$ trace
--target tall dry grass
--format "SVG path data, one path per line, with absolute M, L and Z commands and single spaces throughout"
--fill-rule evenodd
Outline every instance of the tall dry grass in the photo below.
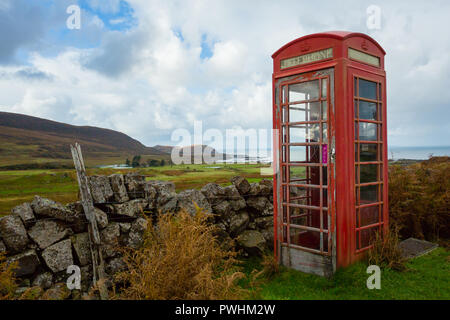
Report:
M 399 241 L 398 229 L 393 225 L 388 231 L 383 234 L 380 232 L 375 233 L 375 238 L 373 242 L 373 247 L 369 250 L 368 255 L 368 260 L 369 264 L 392 269 L 399 271 L 402 271 L 406 269 L 406 259 L 402 257 L 401 250 L 399 246 L 400 239 Z
M 224 250 L 214 235 L 214 226 L 206 222 L 209 216 L 199 208 L 194 216 L 183 211 L 176 214 L 160 214 L 153 228 L 148 228 L 143 246 L 136 250 L 129 250 L 124 252 L 124 260 L 128 269 L 115 275 L 114 280 L 116 288 L 116 298 L 121 299 L 239 299 L 245 295 L 246 291 L 237 285 L 237 281 L 245 276 L 237 268 L 236 252 Z
M 16 290 L 18 286 L 16 282 L 14 271 L 17 267 L 17 262 L 12 263 L 8 263 L 4 253 L 0 253 L 0 300 L 14 299 L 14 295 Z
M 399 233 L 402 239 L 413 237 L 433 241 L 446 240 L 450 239 L 450 157 L 435 157 L 420 163 L 406 166 L 396 165 L 389 166 L 389 209 L 390 221 L 399 228 Z

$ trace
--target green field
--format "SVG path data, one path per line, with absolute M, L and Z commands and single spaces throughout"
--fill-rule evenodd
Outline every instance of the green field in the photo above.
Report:
M 50 169 L 48 170 L 22 170 L 0 171 L 0 215 L 8 214 L 13 207 L 24 202 L 31 201 L 36 194 L 63 203 L 77 201 L 78 189 L 75 170 L 61 169 Z M 94 168 L 88 169 L 88 175 L 136 172 L 147 176 L 147 180 L 169 180 L 174 182 L 176 187 L 177 191 L 195 188 L 200 188 L 207 183 L 214 182 L 222 185 L 226 185 L 230 183 L 230 178 L 236 175 L 241 175 L 247 178 L 251 183 L 272 176 L 265 176 L 261 175 L 260 169 L 265 166 L 253 164 L 228 164 L 226 165 L 179 165 L 147 168 L 131 169 L 106 169 Z
M 400 272 L 388 269 L 382 271 L 381 282 L 382 290 L 369 290 L 366 286 L 367 275 L 366 270 L 367 266 L 363 261 L 348 268 L 339 271 L 330 279 L 307 274 L 284 268 L 272 278 L 261 277 L 258 281 L 251 286 L 252 292 L 252 298 L 259 299 L 417 299 L 450 299 L 450 255 L 448 250 L 440 248 L 429 254 L 415 259 L 409 262 L 407 271 Z M 66 169 L 53 169 L 49 170 L 0 171 L 0 215 L 9 214 L 11 208 L 23 202 L 30 201 L 37 194 L 64 203 L 72 202 L 77 200 L 78 188 L 75 171 Z M 232 176 L 239 175 L 244 176 L 251 182 L 255 182 L 265 178 L 272 178 L 261 174 L 261 168 L 271 172 L 267 166 L 257 165 L 231 164 L 233 165 L 184 165 L 131 169 L 108 169 L 92 168 L 88 169 L 88 175 L 136 172 L 145 175 L 148 180 L 167 180 L 174 181 L 177 191 L 194 188 L 200 188 L 208 182 L 213 182 L 223 185 L 228 185 Z M 261 269 L 260 259 L 251 259 L 244 262 L 244 269 L 249 275 L 253 269 Z M 305 173 L 303 168 L 295 168 L 295 176 L 302 177 Z
M 381 269 L 381 290 L 374 289 L 369 290 L 366 285 L 367 278 L 371 275 L 366 273 L 367 263 L 361 262 L 344 269 L 338 270 L 331 279 L 304 273 L 282 267 L 279 273 L 270 279 L 262 277 L 252 289 L 251 299 L 300 300 L 332 300 L 339 299 L 343 300 L 352 299 L 385 299 L 389 300 L 398 299 L 441 299 L 446 300 L 450 299 L 450 251 L 443 248 L 439 248 L 426 255 L 410 260 L 407 264 L 407 270 L 401 272 L 388 269 Z M 245 262 L 244 267 L 247 274 L 256 269 L 261 269 L 260 259 L 253 259 Z M 243 286 L 248 286 L 248 283 L 243 283 Z

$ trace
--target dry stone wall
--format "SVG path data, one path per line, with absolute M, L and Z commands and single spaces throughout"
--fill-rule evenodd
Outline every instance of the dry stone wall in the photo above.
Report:
M 258 183 L 250 183 L 242 177 L 238 176 L 231 178 L 231 185 L 224 187 L 214 183 L 209 183 L 199 190 L 186 190 L 176 194 L 174 182 L 162 181 L 146 181 L 144 176 L 133 174 L 116 174 L 108 176 L 90 176 L 89 181 L 95 206 L 95 217 L 101 234 L 102 250 L 107 274 L 111 276 L 125 267 L 120 257 L 119 247 L 138 248 L 142 243 L 144 233 L 148 226 L 147 216 L 153 216 L 157 213 L 176 212 L 183 209 L 192 214 L 196 213 L 196 205 L 212 215 L 211 221 L 219 227 L 217 236 L 221 239 L 235 239 L 237 249 L 241 249 L 243 255 L 261 255 L 264 251 L 273 248 L 273 197 L 272 180 L 263 180 Z M 32 286 L 38 286 L 46 291 L 44 296 L 56 298 L 80 298 L 83 292 L 87 292 L 92 284 L 91 256 L 87 228 L 88 224 L 80 201 L 64 205 L 36 195 L 32 203 L 25 203 L 13 208 L 11 214 L 0 219 L 0 252 L 5 252 L 9 262 L 17 261 L 18 267 L 15 274 L 21 279 L 20 290 L 23 291 Z M 70 265 L 79 265 L 81 272 L 81 290 L 70 292 L 63 284 L 69 276 L 66 271 Z

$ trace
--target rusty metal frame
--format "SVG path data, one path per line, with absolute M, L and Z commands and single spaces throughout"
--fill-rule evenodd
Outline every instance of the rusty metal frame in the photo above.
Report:
M 334 247 L 332 243 L 332 233 L 334 229 L 334 217 L 330 206 L 332 206 L 331 192 L 327 192 L 328 207 L 324 207 L 324 190 L 329 190 L 329 185 L 335 181 L 329 176 L 333 173 L 330 169 L 331 159 L 330 157 L 333 125 L 331 83 L 330 74 L 321 74 L 321 72 L 314 71 L 294 76 L 287 80 L 282 79 L 276 84 L 277 102 L 281 112 L 278 125 L 281 130 L 279 141 L 279 166 L 282 171 L 280 184 L 281 194 L 281 211 L 282 217 L 280 225 L 280 245 L 326 256 L 331 256 Z M 290 101 L 289 92 L 289 86 L 294 84 L 303 83 L 313 81 L 318 81 L 318 99 Z M 291 228 L 308 231 L 319 232 L 319 250 L 291 243 Z M 291 219 L 296 217 L 309 216 L 310 220 L 308 224 L 312 224 L 312 210 L 318 211 L 319 217 L 319 228 L 291 223 Z M 305 142 L 291 142 L 290 127 L 305 125 Z M 305 161 L 291 161 L 290 146 L 305 146 Z M 319 117 L 314 121 L 310 120 L 310 111 L 306 108 L 296 108 L 295 105 L 318 103 Z M 305 121 L 290 122 L 290 105 L 295 107 L 291 109 L 305 111 Z M 319 142 L 309 142 L 309 124 L 317 124 L 319 129 Z M 291 166 L 305 168 L 306 178 L 291 180 Z M 319 146 L 318 163 L 308 163 L 310 146 Z M 309 168 L 316 167 L 319 172 L 319 185 L 307 184 L 311 180 Z M 306 189 L 306 196 L 296 197 L 291 197 L 290 187 L 301 187 Z M 319 189 L 319 206 L 311 205 L 312 189 Z M 306 209 L 306 213 L 298 215 L 291 215 L 291 207 Z M 307 199 L 308 205 L 291 203 L 292 200 Z M 323 157 L 323 144 L 327 144 L 327 160 L 325 165 Z M 323 184 L 323 167 L 327 167 L 327 185 Z M 322 96 L 323 82 L 326 81 L 326 96 Z M 327 131 L 327 142 L 324 141 L 323 130 L 326 125 Z M 327 238 L 327 250 L 324 250 L 324 232 Z M 328 225 L 324 226 L 324 216 L 326 212 Z M 324 101 L 326 105 L 326 118 L 324 121 Z M 305 184 L 297 183 L 301 181 L 307 182 Z
M 354 116 L 355 134 L 354 149 L 355 147 L 355 173 L 356 177 L 355 186 L 355 212 L 357 220 L 357 224 L 354 229 L 356 242 L 355 249 L 355 253 L 361 253 L 371 248 L 373 244 L 362 247 L 361 235 L 363 230 L 373 229 L 378 228 L 378 231 L 381 231 L 384 224 L 382 219 L 383 213 L 383 207 L 384 203 L 382 195 L 383 186 L 385 182 L 383 178 L 383 166 L 384 164 L 382 156 L 383 144 L 383 123 L 382 119 L 383 99 L 381 94 L 382 86 L 382 82 L 371 78 L 357 75 L 353 75 L 354 92 L 353 99 L 354 109 L 356 112 Z M 376 84 L 376 100 L 364 98 L 359 96 L 359 79 L 371 82 Z M 376 107 L 376 120 L 360 119 L 360 106 L 359 101 L 365 101 L 375 103 Z M 363 140 L 359 140 L 360 134 L 359 123 L 371 123 L 376 124 L 376 140 L 371 141 Z M 361 209 L 377 206 L 378 216 L 378 222 L 362 226 L 361 223 Z M 376 144 L 376 161 L 361 161 L 360 154 L 360 144 Z M 366 186 L 377 186 L 377 201 L 366 204 L 361 204 L 361 188 Z M 361 183 L 361 165 L 376 165 L 377 181 Z

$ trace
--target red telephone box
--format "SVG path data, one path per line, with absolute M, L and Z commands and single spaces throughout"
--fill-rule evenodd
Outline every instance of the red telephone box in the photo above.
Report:
M 338 31 L 308 35 L 287 43 L 272 55 L 274 64 L 273 81 L 273 114 L 274 142 L 274 166 L 276 170 L 274 177 L 275 253 L 281 264 L 306 272 L 327 276 L 332 275 L 337 268 L 346 266 L 360 259 L 370 247 L 375 234 L 388 229 L 388 185 L 386 111 L 386 83 L 384 65 L 385 51 L 377 42 L 365 34 Z

